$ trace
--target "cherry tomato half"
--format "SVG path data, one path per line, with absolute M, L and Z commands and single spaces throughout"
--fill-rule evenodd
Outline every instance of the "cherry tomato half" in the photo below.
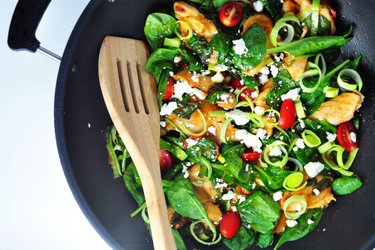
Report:
M 249 151 L 247 152 L 242 153 L 241 157 L 242 159 L 243 160 L 247 162 L 253 162 L 259 159 L 260 153 L 256 152 Z
M 219 18 L 222 24 L 227 27 L 232 27 L 236 25 L 242 20 L 244 11 L 243 10 L 243 6 L 241 3 L 235 2 L 230 1 L 223 4 L 220 10 L 219 14 Z
M 160 150 L 159 160 L 160 164 L 160 167 L 162 171 L 166 171 L 172 168 L 173 164 L 173 162 L 171 154 L 166 150 Z
M 331 14 L 334 19 L 336 19 L 337 15 L 337 13 L 329 3 L 328 0 L 322 0 L 321 4 L 325 6 L 329 9 Z
M 279 127 L 285 130 L 291 128 L 294 123 L 296 119 L 296 115 L 295 104 L 291 99 L 288 99 L 284 100 L 281 106 L 280 112 Z
M 246 97 L 251 98 L 249 99 L 254 100 L 253 96 L 252 98 L 252 92 L 253 94 L 254 90 L 250 88 L 245 88 L 241 93 L 239 96 L 239 100 L 242 101 L 246 101 Z
M 170 78 L 169 76 L 168 81 L 165 91 L 163 95 L 162 100 L 167 100 L 171 98 L 174 92 L 174 80 L 171 76 Z
M 241 82 L 239 79 L 232 77 L 230 82 L 232 87 L 235 89 L 242 89 L 245 85 L 242 83 Z
M 240 217 L 238 212 L 229 211 L 223 215 L 221 220 L 220 223 L 220 231 L 223 237 L 230 239 L 234 237 L 236 235 L 240 228 L 241 222 Z
M 346 151 L 349 152 L 358 147 L 357 137 L 356 130 L 354 126 L 351 122 L 344 122 L 339 125 L 337 129 L 337 139 L 340 145 L 345 148 Z

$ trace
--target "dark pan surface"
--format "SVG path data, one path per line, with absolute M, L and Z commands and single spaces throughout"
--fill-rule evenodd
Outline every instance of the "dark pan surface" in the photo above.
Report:
M 136 204 L 126 190 L 121 180 L 114 180 L 108 164 L 105 142 L 105 133 L 111 122 L 105 107 L 99 87 L 97 71 L 97 63 L 100 45 L 105 35 L 113 35 L 143 39 L 143 27 L 146 16 L 170 1 L 164 0 L 153 1 L 149 0 L 119 0 L 112 2 L 105 0 L 95 0 L 90 2 L 74 29 L 64 54 L 58 77 L 55 104 L 55 122 L 57 142 L 64 171 L 70 186 L 82 210 L 95 228 L 111 247 L 118 249 L 152 249 L 152 241 L 140 217 L 130 218 L 129 214 L 137 208 Z M 284 249 L 361 249 L 375 233 L 375 156 L 373 142 L 375 142 L 375 84 L 371 83 L 375 80 L 375 23 L 374 19 L 375 1 L 369 0 L 340 0 L 333 5 L 338 8 L 340 23 L 355 23 L 354 38 L 344 49 L 345 54 L 351 56 L 362 54 L 363 58 L 360 70 L 365 83 L 365 101 L 362 111 L 362 129 L 360 135 L 360 150 L 353 168 L 364 181 L 364 185 L 358 192 L 346 197 L 338 197 L 337 202 L 327 209 L 317 229 L 305 238 L 296 242 L 286 244 Z M 205 249 L 190 238 L 185 238 L 189 249 Z M 365 249 L 372 249 L 375 245 L 369 244 Z

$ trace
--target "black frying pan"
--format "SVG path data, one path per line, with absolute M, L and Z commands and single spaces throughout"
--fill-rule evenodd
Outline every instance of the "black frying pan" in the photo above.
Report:
M 55 125 L 57 145 L 65 175 L 76 199 L 84 213 L 93 226 L 113 249 L 152 249 L 152 241 L 140 217 L 130 218 L 129 214 L 138 207 L 125 189 L 121 180 L 114 180 L 108 162 L 108 158 L 105 146 L 105 133 L 111 122 L 101 95 L 98 79 L 97 64 L 100 45 L 105 35 L 112 35 L 144 39 L 143 28 L 147 14 L 159 10 L 161 6 L 170 4 L 172 0 L 92 0 L 82 14 L 71 35 L 62 59 L 58 76 L 55 99 Z M 342 24 L 355 23 L 354 38 L 343 50 L 345 56 L 363 55 L 360 71 L 365 83 L 365 101 L 361 111 L 360 150 L 353 168 L 364 181 L 364 186 L 353 194 L 345 197 L 338 197 L 337 201 L 327 209 L 317 229 L 301 240 L 285 244 L 281 249 L 373 249 L 375 245 L 375 155 L 374 151 L 375 133 L 375 58 L 375 23 L 374 18 L 375 0 L 338 0 L 332 4 L 339 12 L 338 22 Z M 19 2 L 11 26 L 8 43 L 12 49 L 20 49 L 25 48 L 34 51 L 40 46 L 35 37 L 35 30 L 50 0 L 24 0 Z M 206 249 L 187 236 L 185 240 L 189 249 Z

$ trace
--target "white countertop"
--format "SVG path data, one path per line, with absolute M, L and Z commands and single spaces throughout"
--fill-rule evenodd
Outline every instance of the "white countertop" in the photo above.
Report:
M 11 51 L 7 45 L 7 37 L 10 20 L 17 1 L 5 0 L 1 4 L 0 27 L 0 72 L 1 76 L 0 87 L 0 194 L 1 201 L 0 210 L 0 249 L 110 249 L 88 222 L 75 201 L 64 175 L 59 159 L 55 140 L 53 112 L 54 104 L 54 93 L 59 64 L 40 53 L 18 52 Z M 89 0 L 68 1 L 64 0 L 53 0 L 46 12 L 37 32 L 37 36 L 42 46 L 62 56 L 67 41 L 76 21 Z

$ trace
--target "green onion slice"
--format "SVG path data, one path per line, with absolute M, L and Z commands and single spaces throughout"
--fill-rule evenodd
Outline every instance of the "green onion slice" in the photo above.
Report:
M 318 149 L 319 153 L 323 154 L 324 153 L 331 149 L 335 144 L 331 142 L 327 141 L 327 142 L 318 147 Z
M 321 144 L 321 140 L 320 139 L 313 131 L 309 130 L 304 130 L 301 135 L 304 142 L 307 146 L 312 148 L 315 147 L 319 146 Z
M 207 175 L 204 181 L 198 181 L 192 182 L 193 185 L 198 186 L 202 186 L 208 181 L 209 181 L 212 175 L 212 166 L 210 162 L 204 157 L 199 157 L 199 161 L 206 167 L 207 171 Z
M 332 98 L 336 97 L 339 93 L 339 88 L 331 87 L 328 86 L 324 88 L 323 91 L 326 97 L 328 98 Z
M 222 110 L 218 110 L 214 111 L 211 111 L 209 114 L 209 116 L 216 117 L 225 117 L 226 111 Z
M 229 118 L 227 119 L 223 122 L 221 127 L 220 130 L 219 138 L 222 143 L 226 143 L 227 142 L 226 139 L 226 132 L 228 127 L 232 120 L 233 119 Z
M 181 123 L 181 129 L 183 133 L 189 136 L 200 136 L 204 135 L 207 131 L 207 123 L 205 118 L 202 112 L 198 109 L 197 110 L 197 111 L 200 115 L 202 120 L 203 126 L 203 128 L 201 132 L 197 133 L 190 131 L 187 127 L 185 123 Z
M 265 126 L 265 122 L 262 116 L 258 115 L 254 113 L 249 113 L 248 116 L 249 120 L 253 122 L 257 127 L 263 128 Z
M 346 90 L 352 91 L 357 89 L 358 87 L 358 91 L 361 91 L 363 84 L 363 83 L 362 79 L 358 72 L 352 69 L 343 69 L 339 74 L 337 80 L 339 86 Z M 348 82 L 345 78 L 349 78 L 355 82 L 355 84 L 352 84 Z
M 282 141 L 274 141 L 274 142 L 266 146 L 265 150 L 262 153 L 264 159 L 266 163 L 270 165 L 279 167 L 281 168 L 285 166 L 288 161 L 289 157 L 288 156 L 288 152 L 285 148 L 286 143 Z M 277 161 L 271 161 L 270 156 L 270 152 L 273 147 L 278 147 L 282 152 L 282 159 Z
M 182 35 L 177 29 L 177 28 L 176 26 L 175 32 L 176 36 L 182 40 L 186 39 L 190 39 L 193 35 L 192 29 L 188 22 L 182 21 L 177 21 L 176 24 L 179 24 L 181 27 L 184 26 L 187 28 L 188 32 L 189 33 L 185 36 Z
M 264 112 L 264 116 L 262 117 L 266 117 L 270 118 L 270 119 L 266 119 L 265 122 L 267 125 L 273 126 L 277 126 L 280 118 L 280 114 L 277 110 L 271 109 L 266 109 Z M 277 119 L 275 120 L 277 121 L 273 122 L 268 121 L 272 118 L 270 117 L 275 118 Z
M 275 24 L 275 25 L 270 34 L 270 40 L 273 46 L 277 47 L 279 45 L 287 44 L 293 40 L 295 31 L 293 26 L 287 23 L 288 22 L 294 22 L 300 25 L 300 21 L 294 14 L 290 13 L 286 13 L 283 18 L 279 19 Z M 284 28 L 288 29 L 287 30 L 287 36 L 283 41 L 279 42 L 277 40 L 279 33 L 279 31 Z
M 286 190 L 293 191 L 298 190 L 306 186 L 307 182 L 305 181 L 304 183 L 304 176 L 302 172 L 296 172 L 292 173 L 285 178 L 283 182 L 283 186 Z
M 297 159 L 290 157 L 289 157 L 288 161 L 294 163 L 298 168 L 298 172 L 302 172 L 304 169 L 302 163 Z
M 209 223 L 207 221 L 203 220 L 199 220 L 192 223 L 191 222 L 190 228 L 190 232 L 196 241 L 204 245 L 208 245 L 208 246 L 216 244 L 220 242 L 221 240 L 221 235 L 220 233 L 217 237 L 217 233 L 215 227 L 213 226 L 211 220 Z M 213 232 L 213 236 L 212 241 L 205 241 L 199 238 L 196 234 L 194 230 L 195 226 L 200 223 L 205 223 L 203 222 L 207 222 L 209 225 L 212 232 Z
M 293 195 L 285 201 L 283 208 L 285 216 L 288 219 L 292 219 L 294 220 L 299 218 L 305 212 L 307 208 L 307 204 L 306 199 L 302 196 L 297 195 Z
M 306 118 L 306 113 L 305 113 L 303 105 L 300 99 L 299 99 L 295 101 L 295 106 L 297 117 L 301 119 Z
M 311 93 L 315 92 L 319 85 L 323 77 L 322 72 L 318 65 L 315 64 L 311 62 L 309 62 L 308 65 L 310 68 L 310 69 L 302 74 L 300 81 L 300 86 L 303 92 L 310 93 Z M 305 86 L 303 82 L 304 79 L 309 77 L 313 77 L 314 76 L 319 76 L 318 80 L 314 86 L 310 87 Z
M 329 150 L 322 154 L 323 159 L 326 164 L 332 169 L 340 173 L 345 176 L 349 176 L 353 175 L 353 172 L 347 170 L 351 167 L 351 166 L 354 161 L 354 160 L 359 149 L 357 148 L 353 149 L 350 153 L 345 163 L 344 160 L 344 155 L 345 149 L 342 147 L 338 145 L 333 145 Z
M 181 44 L 181 40 L 180 39 L 176 37 L 177 38 L 165 38 L 164 41 L 163 45 L 166 47 L 170 47 L 179 48 Z

